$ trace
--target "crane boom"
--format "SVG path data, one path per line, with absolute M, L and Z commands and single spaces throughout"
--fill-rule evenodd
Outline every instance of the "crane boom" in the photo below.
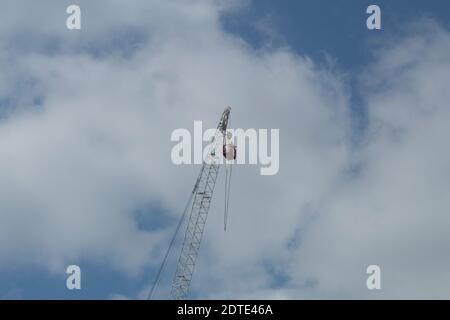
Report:
M 206 221 L 220 167 L 216 157 L 212 157 L 209 163 L 203 162 L 202 166 L 193 191 L 193 200 L 190 214 L 180 255 L 172 282 L 171 296 L 178 301 L 187 297 L 195 266 Z M 225 138 L 231 107 L 227 107 L 222 114 L 209 154 L 214 156 L 213 152 L 218 149 L 218 145 L 222 146 L 223 142 L 218 139 L 218 134 Z

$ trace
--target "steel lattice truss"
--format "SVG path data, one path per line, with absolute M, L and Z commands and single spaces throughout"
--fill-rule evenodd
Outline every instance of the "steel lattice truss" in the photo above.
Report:
M 193 201 L 181 252 L 174 277 L 172 281 L 171 296 L 175 299 L 179 300 L 187 297 L 194 270 L 207 217 L 220 167 L 215 159 L 209 163 L 204 162 L 194 188 L 194 192 Z M 222 144 L 221 138 L 225 134 L 229 117 L 230 109 L 228 106 L 223 113 L 217 130 L 220 135 L 219 137 L 216 132 L 215 142 L 216 146 L 220 146 L 219 150 L 221 150 Z M 219 154 L 210 153 L 215 156 L 221 156 L 221 151 Z M 217 148 L 213 147 L 213 150 Z
M 219 165 L 215 164 L 203 164 L 200 174 L 197 181 L 197 186 L 192 205 L 190 218 L 189 219 L 183 244 L 181 254 L 179 258 L 174 278 L 172 284 L 171 294 L 174 299 L 183 299 L 187 296 L 200 246 L 202 236 L 206 221 L 213 193 L 219 170 Z

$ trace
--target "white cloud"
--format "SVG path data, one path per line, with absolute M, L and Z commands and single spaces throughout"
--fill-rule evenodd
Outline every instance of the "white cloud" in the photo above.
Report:
M 0 83 L 6 83 L 9 74 L 32 80 L 39 85 L 28 91 L 12 86 L 2 90 L 3 96 L 22 94 L 31 97 L 20 100 L 21 109 L 0 123 L 0 259 L 11 263 L 40 264 L 54 271 L 63 270 L 63 264 L 80 258 L 95 262 L 105 261 L 127 274 L 136 274 L 148 265 L 158 263 L 172 231 L 171 227 L 158 232 L 139 229 L 134 210 L 153 201 L 177 217 L 190 191 L 199 168 L 186 166 L 176 167 L 170 162 L 170 133 L 176 128 L 192 126 L 195 119 L 215 126 L 223 106 L 232 105 L 232 127 L 280 128 L 280 170 L 277 176 L 260 176 L 258 166 L 236 166 L 234 170 L 229 230 L 222 233 L 222 185 L 218 185 L 193 283 L 193 291 L 203 297 L 341 297 L 370 296 L 402 297 L 445 294 L 447 259 L 444 233 L 449 222 L 445 213 L 448 204 L 446 198 L 448 152 L 445 147 L 448 92 L 449 34 L 437 27 L 435 34 L 406 40 L 381 51 L 373 72 L 376 82 L 368 84 L 367 102 L 370 113 L 370 129 L 366 145 L 354 153 L 348 152 L 349 131 L 348 99 L 344 82 L 340 76 L 286 49 L 256 51 L 221 29 L 218 17 L 225 4 L 200 1 L 188 5 L 183 2 L 137 2 L 125 9 L 117 0 L 103 7 L 98 3 L 80 3 L 84 19 L 81 36 L 67 35 L 63 18 L 48 1 L 32 16 L 10 3 L 11 16 L 20 14 L 33 26 L 40 13 L 50 17 L 31 32 L 42 39 L 57 39 L 65 49 L 53 53 L 44 46 L 42 50 L 21 50 L 10 41 L 24 25 L 13 19 L 3 19 L 1 67 L 11 71 L 0 76 Z M 86 43 L 105 43 L 117 26 L 131 27 L 144 33 L 132 54 L 126 57 L 116 54 L 117 46 L 111 45 L 111 52 L 98 57 L 86 51 Z M 365 267 L 373 262 L 383 269 L 383 289 L 381 293 L 369 293 L 365 288 Z M 361 165 L 360 173 L 350 178 L 344 174 L 353 161 Z M 32 104 L 36 95 L 42 95 L 42 106 L 36 109 Z
M 323 216 L 312 224 L 304 234 L 303 243 L 294 254 L 294 262 L 289 270 L 294 275 L 294 283 L 300 283 L 308 276 L 316 278 L 319 282 L 314 295 L 331 297 L 404 298 L 448 298 L 450 260 L 447 255 L 449 239 L 446 230 L 450 224 L 447 213 L 450 203 L 446 195 L 450 187 L 448 164 L 450 154 L 447 147 L 449 113 L 448 102 L 450 97 L 448 88 L 450 65 L 450 34 L 437 26 L 426 23 L 420 27 L 433 32 L 410 36 L 381 50 L 378 61 L 368 71 L 372 77 L 366 88 L 370 124 L 365 145 L 357 151 L 353 159 L 361 165 L 361 173 L 341 185 L 341 189 L 328 202 L 328 207 Z M 382 292 L 369 292 L 364 286 L 364 270 L 368 264 L 378 264 L 382 269 Z

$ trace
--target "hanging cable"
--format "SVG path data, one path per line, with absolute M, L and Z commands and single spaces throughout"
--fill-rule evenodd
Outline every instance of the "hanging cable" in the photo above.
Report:
M 228 214 L 227 205 L 228 184 L 228 166 L 225 162 L 225 189 L 224 206 L 224 231 L 226 231 Z
M 225 198 L 224 219 L 224 231 L 226 231 L 227 226 L 229 203 L 231 187 L 232 162 L 228 164 L 226 158 L 226 154 L 224 154 L 225 160 Z M 230 143 L 228 144 L 233 148 L 234 148 L 232 141 L 230 137 L 228 137 Z M 224 136 L 224 143 L 223 148 L 226 148 L 227 144 L 226 143 L 226 136 Z M 231 124 L 231 121 L 229 121 L 229 124 Z M 233 155 L 235 151 L 233 149 L 233 153 Z M 228 150 L 223 150 L 226 151 Z
M 227 165 L 226 165 L 225 192 L 225 202 L 224 221 L 224 231 L 226 231 L 227 225 L 228 216 L 229 208 L 229 203 L 231 188 L 232 165 L 233 164 L 229 164 L 229 170 Z

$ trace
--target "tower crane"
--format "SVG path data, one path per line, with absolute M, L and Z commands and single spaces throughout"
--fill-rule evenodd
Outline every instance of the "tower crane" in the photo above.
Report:
M 182 223 L 188 211 L 190 211 L 180 255 L 172 281 L 170 294 L 173 299 L 180 300 L 185 299 L 188 295 L 191 282 L 210 206 L 220 167 L 223 158 L 226 170 L 225 191 L 224 229 L 226 230 L 226 221 L 228 213 L 228 206 L 231 184 L 231 172 L 232 165 L 227 160 L 232 160 L 236 159 L 236 148 L 231 141 L 231 136 L 227 132 L 231 108 L 227 106 L 222 114 L 214 136 L 211 143 L 206 157 L 203 161 L 201 169 L 183 214 L 170 244 L 158 273 L 157 278 L 147 298 L 151 298 L 174 241 Z

